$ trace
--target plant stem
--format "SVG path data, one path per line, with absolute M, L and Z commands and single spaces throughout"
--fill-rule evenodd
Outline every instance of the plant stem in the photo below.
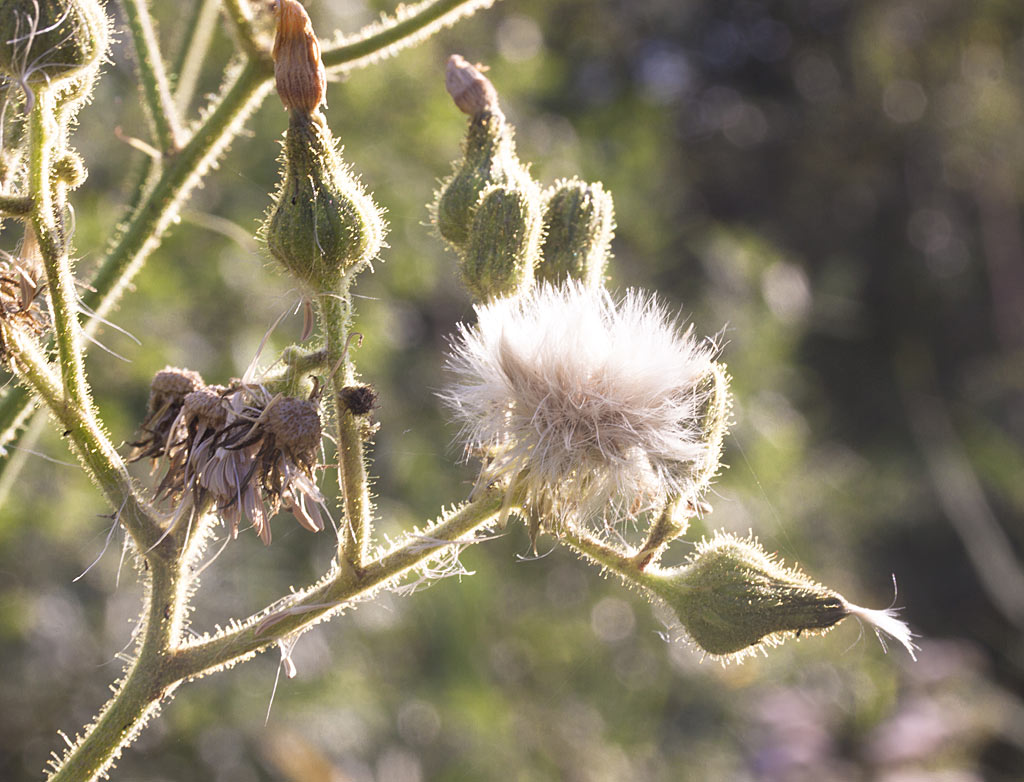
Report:
M 33 202 L 31 198 L 27 196 L 21 196 L 0 194 L 0 215 L 7 217 L 25 217 L 31 213 L 33 206 Z
M 187 116 L 195 91 L 201 70 L 212 41 L 219 11 L 219 0 L 198 0 L 194 5 L 192 13 L 185 23 L 185 28 L 188 32 L 186 39 L 182 44 L 172 72 L 177 74 L 176 89 L 174 98 L 176 107 L 181 116 Z
M 322 59 L 326 68 L 349 70 L 358 67 L 363 67 L 384 57 L 393 55 L 400 50 L 421 42 L 439 30 L 452 25 L 461 19 L 493 4 L 497 0 L 429 0 L 404 8 L 401 18 L 392 18 L 372 26 L 354 40 L 325 48 L 322 53 Z
M 599 540 L 584 529 L 575 529 L 568 525 L 558 531 L 560 539 L 593 562 L 613 572 L 631 582 L 642 583 L 646 575 L 641 571 L 632 555 L 620 551 Z
M 294 595 L 285 608 L 275 605 L 249 617 L 233 630 L 180 648 L 171 662 L 175 680 L 193 678 L 209 671 L 231 665 L 267 648 L 283 638 L 301 632 L 337 612 L 356 598 L 393 582 L 418 565 L 437 555 L 450 545 L 462 545 L 474 542 L 470 535 L 495 519 L 501 508 L 505 494 L 492 489 L 419 534 L 410 534 L 403 543 L 374 561 L 366 564 L 358 574 L 339 567 L 318 583 Z M 270 625 L 267 620 L 272 617 L 280 617 Z
M 248 57 L 258 60 L 269 58 L 270 54 L 265 47 L 261 46 L 254 27 L 251 18 L 238 0 L 224 0 L 225 11 L 237 33 L 242 47 Z
M 142 0 L 121 0 L 121 6 L 126 18 L 136 53 L 140 84 L 144 101 L 158 147 L 164 155 L 175 152 L 181 144 L 182 132 L 177 109 L 172 96 L 159 46 L 146 3 Z
M 348 359 L 350 306 L 349 300 L 333 295 L 325 295 L 318 299 L 328 365 L 331 370 L 329 384 L 336 406 L 336 429 L 339 481 L 345 513 L 345 522 L 339 541 L 339 552 L 345 562 L 358 570 L 365 559 L 371 524 L 371 509 L 360 425 L 353 413 L 337 404 L 338 395 L 344 387 L 354 382 L 354 371 Z
M 77 319 L 76 293 L 67 250 L 67 243 L 57 210 L 63 211 L 63 205 L 54 202 L 52 183 L 52 158 L 54 142 L 59 133 L 54 123 L 55 105 L 49 90 L 39 90 L 30 118 L 30 152 L 28 185 L 33 201 L 33 208 L 30 219 L 45 267 L 56 343 L 62 372 L 64 392 L 69 402 L 84 408 L 91 404 L 85 378 L 80 326 Z
M 124 680 L 80 741 L 68 751 L 49 778 L 50 782 L 83 782 L 103 776 L 156 712 L 162 700 L 170 695 L 179 682 L 168 681 L 166 661 L 180 631 L 181 618 L 173 613 L 172 606 L 181 602 L 178 598 L 180 572 L 176 566 L 158 563 L 153 570 L 145 614 L 145 633 L 134 664 Z
M 123 461 L 90 412 L 71 402 L 64 396 L 59 382 L 50 369 L 41 351 L 28 337 L 12 326 L 4 329 L 4 341 L 15 358 L 21 378 L 36 392 L 65 430 L 75 453 L 116 512 L 116 517 L 129 532 L 141 550 L 148 553 L 162 534 L 157 513 L 142 503 Z M 172 541 L 168 538 L 156 551 L 166 556 L 170 554 Z

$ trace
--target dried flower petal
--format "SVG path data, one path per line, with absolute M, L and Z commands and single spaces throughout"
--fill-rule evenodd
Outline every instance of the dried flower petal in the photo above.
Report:
M 275 67 L 275 77 L 278 94 L 286 109 L 312 114 L 323 102 L 325 106 L 326 73 L 321 58 L 320 46 L 307 12 L 297 0 L 275 0 L 274 10 L 278 20 L 276 35 L 272 51 Z

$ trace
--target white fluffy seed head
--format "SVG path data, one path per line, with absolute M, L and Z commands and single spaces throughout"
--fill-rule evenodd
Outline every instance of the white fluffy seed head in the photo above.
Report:
M 632 290 L 617 302 L 605 291 L 570 282 L 556 288 L 546 284 L 518 297 L 498 300 L 476 307 L 477 325 L 463 325 L 452 340 L 448 366 L 455 379 L 441 396 L 460 424 L 467 452 L 485 457 L 484 480 L 515 479 L 530 503 L 559 521 L 579 522 L 614 509 L 616 515 L 635 515 L 677 496 L 696 497 L 716 471 L 720 443 L 728 420 L 727 375 L 713 359 L 717 348 L 709 341 L 699 342 L 651 296 Z

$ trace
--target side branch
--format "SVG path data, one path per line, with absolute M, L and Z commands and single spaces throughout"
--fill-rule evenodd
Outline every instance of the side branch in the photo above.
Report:
M 480 10 L 491 6 L 497 0 L 427 0 L 414 5 L 400 7 L 397 16 L 367 28 L 354 39 L 342 41 L 336 45 L 326 45 L 322 52 L 322 58 L 327 70 L 351 70 L 369 65 L 376 61 L 396 54 L 403 49 L 416 45 L 442 29 L 448 27 Z
M 141 502 L 133 481 L 117 451 L 92 419 L 82 409 L 65 398 L 59 381 L 50 369 L 42 353 L 36 345 L 16 328 L 4 326 L 4 341 L 11 349 L 20 376 L 39 396 L 67 432 L 76 454 L 92 478 L 100 488 L 115 511 L 116 517 L 133 538 L 141 550 L 147 551 L 159 540 L 161 533 L 157 513 Z M 168 539 L 164 545 L 169 548 L 172 542 Z
M 419 534 L 409 534 L 401 544 L 364 567 L 359 574 L 337 567 L 317 584 L 298 593 L 285 606 L 272 605 L 251 616 L 231 631 L 181 648 L 173 657 L 171 664 L 175 680 L 190 679 L 207 672 L 232 665 L 265 649 L 281 639 L 303 631 L 338 612 L 347 604 L 396 580 L 418 565 L 436 556 L 450 545 L 464 545 L 474 541 L 468 536 L 494 520 L 501 511 L 505 492 L 492 489 Z
M 121 5 L 126 17 L 135 50 L 141 87 L 148 115 L 153 127 L 156 142 L 163 154 L 174 153 L 181 145 L 183 134 L 176 105 L 173 100 L 159 46 L 146 3 L 142 0 L 121 0 Z

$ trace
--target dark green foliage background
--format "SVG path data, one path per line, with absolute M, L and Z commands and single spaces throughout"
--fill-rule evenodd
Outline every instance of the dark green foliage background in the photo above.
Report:
M 1024 539 L 1024 233 L 1022 227 L 1024 5 L 1004 0 L 796 0 L 774 3 L 733 0 L 509 0 L 418 48 L 329 86 L 329 122 L 392 224 L 383 262 L 359 281 L 359 367 L 382 397 L 373 466 L 383 541 L 466 496 L 473 479 L 436 402 L 446 334 L 472 310 L 454 275 L 454 257 L 432 236 L 426 204 L 456 154 L 465 123 L 443 91 L 443 62 L 452 50 L 488 64 L 533 175 L 544 183 L 575 174 L 605 183 L 615 197 L 619 223 L 610 286 L 655 288 L 704 334 L 718 335 L 734 381 L 737 420 L 708 516 L 694 526 L 691 541 L 717 527 L 747 532 L 857 603 L 885 607 L 896 575 L 903 615 L 923 637 L 916 666 L 900 648 L 887 655 L 853 622 L 727 669 L 659 636 L 662 626 L 644 601 L 544 539 L 536 562 L 520 525 L 461 556 L 471 575 L 442 581 L 407 599 L 388 594 L 303 637 L 293 652 L 299 676 L 280 682 L 267 727 L 263 725 L 279 659 L 274 654 L 183 689 L 118 765 L 116 780 L 380 780 L 1015 780 L 1024 776 L 1022 617 L 1006 617 L 983 585 L 991 560 L 967 553 L 981 541 L 986 509 L 1009 540 L 999 550 L 1020 561 Z M 103 549 L 111 511 L 70 462 L 58 436 L 49 434 L 27 452 L 0 515 L 0 779 L 37 779 L 59 728 L 72 734 L 97 710 L 119 670 L 140 600 L 127 562 L 117 582 L 120 534 L 86 577 L 72 582 Z M 286 116 L 272 95 L 152 258 L 116 319 L 142 346 L 107 328 L 100 340 L 128 363 L 93 348 L 88 365 L 114 439 L 129 440 L 145 409 L 149 377 L 166 364 L 187 365 L 217 383 L 243 372 L 275 317 L 295 304 L 296 293 L 251 239 L 278 177 L 276 159 Z M 140 156 L 112 132 L 147 137 L 126 53 L 120 44 L 75 138 L 91 172 L 76 201 L 77 245 L 84 277 L 107 245 Z M 322 573 L 333 550 L 330 535 L 312 536 L 282 517 L 268 550 L 250 533 L 229 545 L 208 572 L 194 624 L 202 632 Z M 354 31 L 387 7 L 373 3 L 309 0 L 316 29 Z M 173 50 L 183 34 L 179 3 L 155 4 L 163 40 Z M 215 91 L 231 48 L 221 31 L 202 88 Z M 300 317 L 279 325 L 264 356 L 298 338 Z M 12 250 L 18 233 L 9 228 L 0 238 Z

